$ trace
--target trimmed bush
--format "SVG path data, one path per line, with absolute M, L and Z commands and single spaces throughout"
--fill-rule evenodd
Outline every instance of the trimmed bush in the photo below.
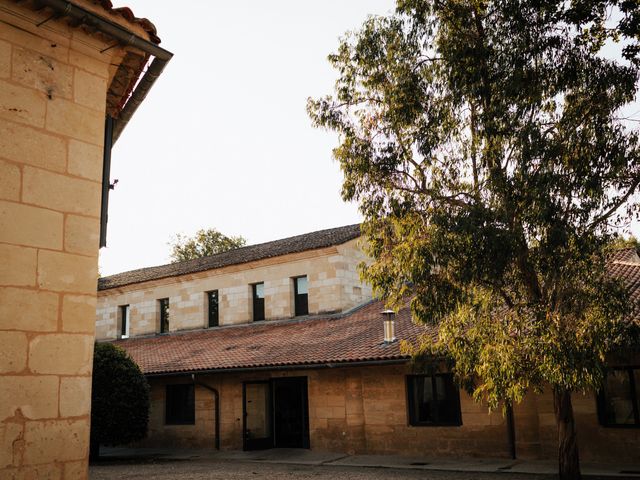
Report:
M 96 343 L 94 353 L 92 391 L 91 432 L 91 457 L 95 459 L 99 454 L 99 445 L 120 445 L 146 438 L 148 424 L 149 410 L 149 386 L 139 367 L 124 350 L 110 343 Z

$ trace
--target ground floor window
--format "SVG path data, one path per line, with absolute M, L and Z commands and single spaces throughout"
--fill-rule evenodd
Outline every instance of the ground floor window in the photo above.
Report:
M 195 393 L 193 384 L 177 384 L 166 386 L 166 408 L 165 423 L 169 425 L 176 424 L 195 424 Z
M 455 383 L 451 374 L 438 374 L 436 375 L 412 375 L 407 377 L 408 412 L 409 424 L 416 426 L 447 425 L 461 425 L 459 390 Z
M 599 411 L 600 423 L 605 426 L 613 426 L 640 427 L 640 367 L 628 367 L 624 368 L 613 368 L 608 371 L 605 380 L 604 386 L 599 396 Z

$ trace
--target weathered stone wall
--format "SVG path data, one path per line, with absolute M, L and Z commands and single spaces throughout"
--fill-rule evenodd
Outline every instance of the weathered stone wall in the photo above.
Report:
M 252 322 L 252 299 L 251 284 L 261 282 L 265 283 L 265 315 L 268 320 L 294 317 L 293 277 L 307 275 L 309 314 L 316 314 L 343 311 L 365 302 L 371 298 L 371 288 L 360 282 L 356 267 L 364 258 L 356 239 L 339 246 L 277 257 L 224 268 L 101 291 L 98 295 L 96 334 L 97 339 L 115 339 L 119 331 L 119 305 L 130 305 L 130 336 L 151 334 L 159 331 L 160 310 L 158 300 L 162 298 L 170 298 L 170 331 L 204 328 L 208 324 L 206 292 L 217 289 L 219 293 L 219 324 L 226 325 Z
M 86 479 L 87 467 L 92 357 L 95 321 L 97 265 L 105 105 L 107 87 L 120 51 L 116 48 L 101 54 L 105 43 L 53 19 L 38 27 L 34 25 L 50 15 L 45 11 L 33 12 L 18 2 L 8 1 L 0 11 L 0 478 Z
M 242 382 L 289 376 L 306 376 L 308 380 L 309 421 L 311 450 L 341 452 L 352 454 L 394 454 L 412 456 L 471 456 L 508 457 L 510 453 L 507 422 L 500 411 L 489 413 L 487 407 L 473 401 L 464 391 L 460 391 L 462 426 L 420 427 L 408 425 L 406 390 L 406 375 L 410 372 L 406 366 L 371 366 L 277 372 L 262 372 L 197 376 L 198 380 L 220 391 L 220 441 L 222 449 L 242 449 Z M 574 395 L 574 403 L 579 439 L 581 459 L 587 462 L 593 461 L 633 463 L 640 461 L 638 448 L 640 433 L 638 429 L 605 428 L 598 424 L 595 396 L 591 395 Z M 213 393 L 201 387 L 196 388 L 196 426 L 164 426 L 164 384 L 190 380 L 189 376 L 173 378 L 169 377 L 152 379 L 153 402 L 149 437 L 142 445 L 190 445 L 207 448 L 214 446 Z M 551 394 L 545 393 L 541 395 L 531 395 L 514 408 L 517 458 L 554 460 L 557 456 L 557 438 Z
M 410 371 L 404 366 L 382 366 L 378 367 L 352 367 L 281 372 L 263 372 L 198 376 L 198 380 L 220 391 L 220 441 L 222 449 L 242 449 L 242 382 L 289 376 L 307 376 L 308 383 L 310 443 L 312 450 L 366 454 L 432 455 L 479 455 L 508 456 L 507 426 L 500 413 L 489 414 L 486 408 L 473 402 L 469 396 L 461 392 L 462 427 L 417 427 L 408 425 L 406 401 L 406 374 Z M 150 431 L 152 435 L 142 444 L 159 446 L 184 442 L 189 445 L 210 446 L 214 444 L 214 424 L 208 423 L 214 416 L 196 412 L 196 417 L 206 418 L 202 425 L 176 426 L 164 426 L 164 385 L 168 382 L 180 382 L 180 378 L 170 379 L 152 379 L 153 398 Z M 200 387 L 196 390 L 197 407 L 214 398 L 210 392 Z M 185 376 L 181 381 L 190 381 Z

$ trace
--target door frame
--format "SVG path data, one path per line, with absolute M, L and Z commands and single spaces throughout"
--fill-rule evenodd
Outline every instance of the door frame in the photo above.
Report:
M 277 448 L 277 440 L 275 434 L 276 429 L 275 420 L 275 395 L 274 384 L 280 381 L 296 381 L 302 386 L 302 423 L 303 427 L 302 436 L 302 445 L 300 448 L 310 449 L 309 418 L 308 385 L 308 376 L 297 376 L 295 377 L 277 377 L 264 380 L 251 380 L 242 382 L 242 403 L 243 421 L 242 426 L 243 446 L 243 450 L 258 450 L 272 448 Z M 268 389 L 268 400 L 267 411 L 271 428 L 271 434 L 269 438 L 254 440 L 248 438 L 246 425 L 247 419 L 246 387 L 251 384 L 266 384 Z
M 243 421 L 242 427 L 243 445 L 243 450 L 259 450 L 273 448 L 274 444 L 273 406 L 273 389 L 270 380 L 257 380 L 255 381 L 244 381 L 242 384 L 242 399 Z M 247 433 L 247 418 L 246 387 L 251 384 L 265 384 L 267 387 L 267 398 L 266 413 L 270 426 L 270 436 L 263 439 L 249 439 Z

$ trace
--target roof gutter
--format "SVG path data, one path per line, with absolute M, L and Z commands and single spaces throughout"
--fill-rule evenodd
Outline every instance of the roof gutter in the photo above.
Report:
M 39 0 L 39 4 L 50 8 L 63 17 L 71 17 L 80 24 L 88 25 L 105 34 L 119 41 L 122 45 L 134 47 L 154 57 L 153 60 L 136 86 L 115 123 L 113 130 L 113 143 L 115 143 L 133 115 L 169 61 L 174 57 L 172 53 L 145 39 L 132 33 L 124 27 L 108 20 L 97 14 L 81 7 L 68 0 Z
M 397 365 L 406 363 L 410 361 L 410 357 L 400 358 L 355 361 L 350 361 L 330 363 L 310 364 L 277 365 L 271 366 L 242 367 L 221 369 L 195 370 L 158 373 L 144 373 L 145 377 L 151 378 L 156 377 L 172 377 L 190 375 L 196 374 L 200 375 L 209 374 L 218 374 L 243 372 L 274 371 L 309 370 L 320 369 L 329 369 L 345 367 L 370 366 Z

